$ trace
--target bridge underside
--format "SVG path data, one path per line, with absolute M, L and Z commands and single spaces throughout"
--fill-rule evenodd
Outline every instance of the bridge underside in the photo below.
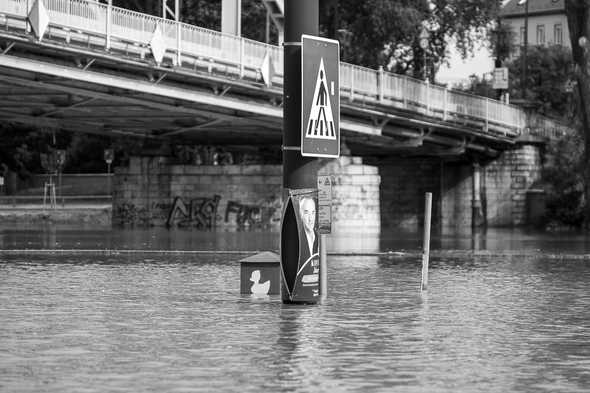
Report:
M 91 46 L 76 45 L 59 38 L 38 41 L 21 34 L 2 31 L 0 39 L 0 119 L 4 122 L 24 123 L 50 129 L 58 129 L 102 135 L 130 136 L 150 139 L 157 143 L 223 145 L 228 147 L 259 146 L 280 146 L 282 135 L 282 86 L 265 87 L 258 74 L 248 79 L 234 77 L 217 64 L 195 63 L 193 70 L 164 63 L 159 67 L 151 59 L 130 50 L 126 53 L 115 53 Z M 391 156 L 438 156 L 473 160 L 472 156 L 493 157 L 514 144 L 514 139 L 475 131 L 473 125 L 446 124 L 418 114 L 401 113 L 373 104 L 352 103 L 342 99 L 341 130 L 343 139 L 352 155 Z

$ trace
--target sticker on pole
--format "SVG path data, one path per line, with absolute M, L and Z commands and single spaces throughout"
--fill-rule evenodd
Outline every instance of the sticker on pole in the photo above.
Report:
M 331 234 L 332 216 L 332 183 L 331 176 L 320 175 L 317 179 L 318 197 L 318 232 L 321 234 Z
M 339 157 L 340 149 L 340 132 L 339 128 L 340 112 L 339 79 L 339 45 L 338 41 L 312 36 L 302 35 L 302 112 L 301 151 L 303 156 L 333 158 Z

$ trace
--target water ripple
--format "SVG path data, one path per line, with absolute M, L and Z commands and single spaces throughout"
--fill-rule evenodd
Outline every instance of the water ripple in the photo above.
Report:
M 92 392 L 115 391 L 218 392 L 326 392 L 584 392 L 590 384 L 590 265 L 585 260 L 546 258 L 540 256 L 441 255 L 432 257 L 428 293 L 419 293 L 420 261 L 414 256 L 330 256 L 329 261 L 329 297 L 323 304 L 312 306 L 283 305 L 277 295 L 259 299 L 239 294 L 239 267 L 233 258 L 203 255 L 131 254 L 113 255 L 0 255 L 0 383 L 3 391 Z

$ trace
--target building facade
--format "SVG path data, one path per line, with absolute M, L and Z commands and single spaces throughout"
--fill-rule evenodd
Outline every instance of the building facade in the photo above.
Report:
M 509 25 L 513 33 L 513 37 L 515 46 L 515 51 L 514 55 L 518 56 L 522 47 L 525 43 L 525 24 L 528 20 L 528 32 L 526 41 L 528 46 L 543 46 L 562 45 L 567 47 L 571 47 L 565 9 L 564 0 L 528 0 L 528 8 L 527 5 L 527 0 L 509 0 L 501 10 L 500 15 L 502 22 Z

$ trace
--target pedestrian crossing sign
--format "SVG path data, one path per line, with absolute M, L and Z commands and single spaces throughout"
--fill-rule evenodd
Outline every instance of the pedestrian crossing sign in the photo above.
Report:
M 339 45 L 338 41 L 312 36 L 302 35 L 302 112 L 301 135 L 301 151 L 303 156 L 331 158 L 339 158 L 340 148 L 340 134 L 339 127 L 340 109 L 339 86 Z

